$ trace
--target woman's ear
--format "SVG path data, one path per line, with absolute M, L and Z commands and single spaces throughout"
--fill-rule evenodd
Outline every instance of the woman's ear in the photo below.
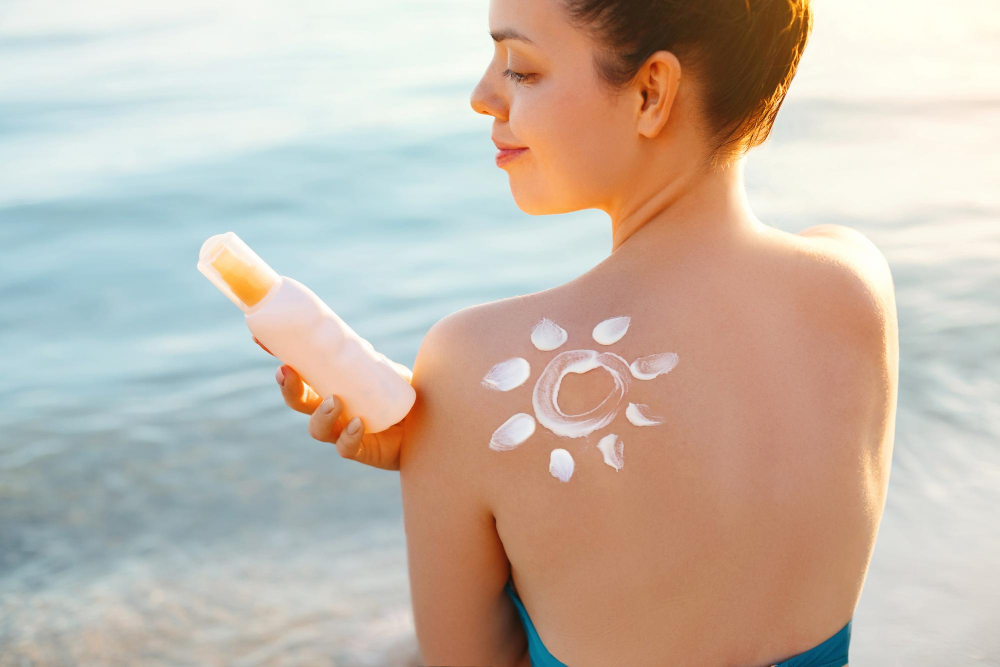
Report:
M 638 129 L 641 134 L 649 138 L 655 138 L 665 125 L 672 110 L 678 89 L 681 75 L 681 64 L 672 52 L 661 50 L 651 55 L 637 74 L 637 86 L 642 99 L 638 114 Z

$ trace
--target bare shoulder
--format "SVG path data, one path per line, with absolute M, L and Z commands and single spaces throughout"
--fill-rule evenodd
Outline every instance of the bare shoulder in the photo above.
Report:
M 414 366 L 415 381 L 421 381 L 416 377 L 419 372 L 425 380 L 432 378 L 436 383 L 460 393 L 467 390 L 470 369 L 480 367 L 499 341 L 504 340 L 509 319 L 519 313 L 524 313 L 529 297 L 512 297 L 505 299 L 465 307 L 442 318 L 429 329 L 422 342 Z
M 427 467 L 427 474 L 434 474 L 429 468 L 447 466 L 457 476 L 482 469 L 488 450 L 489 432 L 484 429 L 498 419 L 503 420 L 504 405 L 488 401 L 490 392 L 483 391 L 479 383 L 503 349 L 513 328 L 512 319 L 528 317 L 527 296 L 506 299 L 467 307 L 447 315 L 434 324 L 425 335 L 414 363 L 412 384 L 417 393 L 417 399 L 404 424 L 404 445 L 401 451 L 401 470 L 416 471 Z
M 894 285 L 889 264 L 883 253 L 873 241 L 862 233 L 852 228 L 842 225 L 827 223 L 813 226 L 801 231 L 796 235 L 813 243 L 817 253 L 821 253 L 831 261 L 839 265 L 845 272 L 845 278 L 852 278 L 859 283 L 859 288 L 870 293 L 871 297 L 884 302 L 883 305 L 894 304 Z
M 827 396 L 830 404 L 840 408 L 839 414 L 865 414 L 867 433 L 875 434 L 873 442 L 886 443 L 889 447 L 881 451 L 883 457 L 890 455 L 898 382 L 898 327 L 894 285 L 888 261 L 876 245 L 861 232 L 839 225 L 825 224 L 809 228 L 787 239 L 791 259 L 780 272 L 784 277 L 785 288 L 797 314 L 793 322 L 796 337 L 809 342 L 801 348 L 806 354 L 800 361 L 816 369 L 813 388 L 817 395 Z M 877 474 L 887 475 L 888 465 L 884 457 Z
M 462 419 L 468 412 L 462 385 L 461 357 L 472 335 L 474 318 L 470 317 L 470 309 L 464 309 L 450 314 L 439 320 L 427 331 L 421 343 L 414 363 L 411 383 L 417 394 L 416 400 L 404 423 L 404 445 L 401 451 L 401 472 L 428 470 L 444 461 L 455 461 L 453 454 L 457 447 L 451 435 L 464 432 Z
M 796 369 L 809 369 L 801 384 L 823 409 L 823 414 L 864 414 L 870 416 L 865 422 L 868 432 L 886 433 L 893 418 L 898 384 L 898 329 L 894 284 L 888 261 L 876 245 L 861 232 L 839 225 L 825 224 L 811 227 L 798 234 L 777 233 L 772 236 L 773 242 L 762 255 L 761 275 L 767 280 L 758 293 L 768 303 L 779 305 L 772 324 L 761 323 L 774 341 L 779 341 L 783 355 Z M 846 428 L 850 421 L 840 418 L 838 422 Z
M 821 224 L 806 229 L 793 236 L 802 261 L 799 265 L 803 284 L 818 298 L 811 298 L 806 305 L 814 315 L 853 328 L 858 335 L 866 335 L 871 343 L 883 348 L 895 346 L 896 328 L 896 310 L 894 282 L 888 261 L 873 241 L 857 230 L 838 224 Z

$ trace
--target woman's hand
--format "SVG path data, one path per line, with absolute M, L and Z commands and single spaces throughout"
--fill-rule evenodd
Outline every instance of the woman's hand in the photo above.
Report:
M 286 404 L 294 410 L 310 415 L 308 430 L 313 439 L 333 443 L 342 457 L 381 469 L 398 471 L 403 428 L 403 420 L 378 433 L 367 435 L 361 418 L 357 416 L 349 422 L 342 415 L 343 406 L 340 398 L 334 395 L 323 398 L 303 381 L 296 371 L 286 364 L 277 369 L 276 377 Z M 407 381 L 412 381 L 412 373 L 408 367 L 386 359 Z M 254 341 L 268 353 L 274 355 L 254 337 Z M 350 433 L 352 426 L 356 426 L 356 432 Z

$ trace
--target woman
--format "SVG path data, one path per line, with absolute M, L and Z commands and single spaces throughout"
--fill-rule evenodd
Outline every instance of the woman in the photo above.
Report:
M 538 216 L 598 207 L 610 216 L 612 247 L 608 258 L 564 286 L 457 311 L 434 325 L 420 347 L 411 378 L 419 398 L 405 421 L 380 434 L 349 433 L 334 396 L 325 405 L 287 366 L 278 370 L 286 402 L 309 415 L 312 437 L 336 443 L 342 456 L 400 472 L 415 624 L 422 659 L 429 665 L 570 665 L 577 667 L 678 665 L 840 667 L 846 664 L 852 618 L 866 575 L 886 496 L 892 450 L 898 375 L 898 340 L 892 278 L 881 252 L 861 234 L 837 225 L 811 226 L 795 235 L 764 225 L 750 210 L 742 178 L 746 151 L 765 140 L 798 64 L 812 21 L 808 0 L 491 0 L 488 19 L 496 54 L 470 97 L 474 111 L 493 117 L 492 137 L 518 207 Z

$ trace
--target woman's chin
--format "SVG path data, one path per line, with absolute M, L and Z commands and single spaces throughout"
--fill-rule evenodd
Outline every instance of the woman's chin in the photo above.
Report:
M 511 193 L 518 208 L 528 215 L 549 215 L 575 211 L 580 209 L 568 206 L 566 201 L 562 201 L 548 193 L 540 192 L 535 189 L 528 190 L 518 187 L 515 182 L 516 178 L 511 178 Z
M 516 204 L 520 210 L 529 215 L 545 215 L 551 212 L 550 207 L 545 205 L 545 202 L 536 198 L 525 197 L 514 194 L 514 199 Z

